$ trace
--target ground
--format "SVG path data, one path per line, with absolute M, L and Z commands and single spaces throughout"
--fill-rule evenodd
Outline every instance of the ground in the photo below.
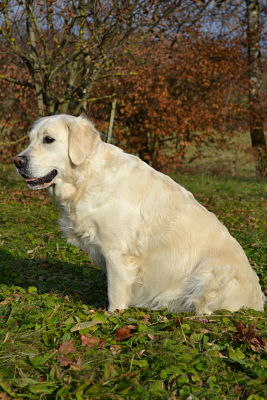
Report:
M 17 399 L 54 399 L 58 400 L 115 399 L 237 399 L 262 400 L 267 397 L 267 309 L 262 313 L 249 310 L 232 313 L 222 310 L 209 317 L 197 317 L 189 313 L 178 314 L 135 309 L 110 314 L 105 310 L 107 305 L 105 276 L 99 269 L 92 265 L 85 254 L 76 248 L 68 245 L 60 233 L 57 223 L 58 213 L 44 191 L 31 192 L 10 166 L 2 166 L 0 172 L 0 292 L 0 400 Z M 266 185 L 263 180 L 183 175 L 174 178 L 194 193 L 198 200 L 216 214 L 243 246 L 253 267 L 259 275 L 263 289 L 267 290 L 267 268 Z

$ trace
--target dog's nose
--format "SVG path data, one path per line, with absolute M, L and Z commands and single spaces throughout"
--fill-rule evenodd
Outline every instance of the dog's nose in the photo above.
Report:
M 19 169 L 25 167 L 27 162 L 27 157 L 22 155 L 23 156 L 17 156 L 14 158 L 14 162 L 15 166 Z

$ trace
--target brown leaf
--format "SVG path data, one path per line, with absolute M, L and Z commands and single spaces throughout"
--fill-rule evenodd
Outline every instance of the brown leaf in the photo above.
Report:
M 58 361 L 60 366 L 68 366 L 74 363 L 73 362 L 71 359 L 70 359 L 62 355 L 63 356 L 58 357 Z
M 250 346 L 253 351 L 258 352 L 264 351 L 267 352 L 267 341 L 259 336 L 257 333 L 256 324 L 249 324 L 246 326 L 241 322 L 236 322 L 235 324 L 237 331 L 238 332 L 234 335 L 234 339 L 245 343 L 250 343 Z
M 6 297 L 2 302 L 1 300 L 0 305 L 5 305 L 9 303 L 13 300 L 13 297 L 11 296 Z M 1 400 L 1 396 L 0 399 Z
M 115 357 L 117 355 L 120 354 L 121 350 L 121 346 L 116 344 L 110 346 L 110 350 Z
M 62 343 L 59 348 L 59 352 L 63 354 L 67 354 L 71 353 L 76 352 L 76 348 L 73 345 L 73 340 L 69 340 L 67 341 Z
M 144 321 L 146 322 L 150 320 L 151 318 L 151 314 L 145 314 L 143 317 Z
M 82 363 L 82 359 L 80 358 L 78 358 L 75 363 L 74 361 L 71 365 L 71 369 L 73 370 L 80 371 L 81 369 Z
M 129 339 L 132 335 L 131 331 L 132 329 L 136 329 L 136 326 L 132 325 L 129 325 L 122 327 L 116 330 L 115 336 L 115 340 L 118 341 L 123 341 Z
M 171 400 L 177 400 L 180 398 L 178 397 L 177 396 L 177 390 L 176 390 L 172 392 L 171 391 L 171 396 L 168 398 Z
M 234 394 L 235 393 L 238 393 L 239 395 L 243 395 L 242 394 L 244 391 L 244 386 L 240 385 L 235 385 L 233 389 Z
M 88 346 L 92 348 L 101 348 L 103 347 L 105 343 L 104 340 L 101 339 L 97 337 L 92 336 L 89 334 L 82 334 L 81 336 L 82 346 Z
M 247 342 L 249 343 L 256 335 L 256 324 L 250 324 L 247 326 L 245 326 L 241 321 L 235 323 L 235 325 L 237 330 L 237 334 L 234 337 L 240 341 Z
M 79 358 L 75 361 L 70 359 L 71 358 L 66 357 L 63 355 L 58 357 L 58 361 L 60 366 L 65 367 L 69 366 L 74 370 L 81 370 L 82 361 L 81 358 Z
M 6 394 L 8 393 L 2 392 L 0 394 L 0 400 L 10 400 L 10 397 Z
M 261 351 L 261 350 L 258 346 L 254 346 L 252 343 L 250 346 L 251 350 L 252 350 L 257 353 L 260 353 Z
M 264 350 L 267 354 L 267 341 L 259 336 L 258 334 L 256 337 L 251 340 L 251 346 L 250 346 L 252 350 L 256 352 L 261 352 L 259 351 Z

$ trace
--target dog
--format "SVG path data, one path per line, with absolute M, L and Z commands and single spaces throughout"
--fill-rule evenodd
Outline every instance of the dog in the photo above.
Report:
M 261 311 L 264 307 L 264 296 L 261 290 L 258 277 L 250 265 L 242 248 L 216 216 L 196 201 L 193 195 L 169 177 L 157 171 L 135 156 L 126 153 L 118 147 L 104 142 L 93 124 L 86 118 L 62 114 L 37 119 L 29 133 L 30 143 L 26 150 L 15 157 L 14 162 L 18 172 L 23 177 L 30 188 L 35 190 L 47 188 L 50 195 L 54 197 L 61 210 L 60 225 L 69 243 L 76 245 L 88 253 L 95 264 L 103 268 L 107 275 L 109 310 L 126 309 L 131 306 L 156 310 L 165 308 L 175 312 L 189 311 L 198 314 L 210 314 L 216 310 L 225 309 L 233 312 L 245 307 Z

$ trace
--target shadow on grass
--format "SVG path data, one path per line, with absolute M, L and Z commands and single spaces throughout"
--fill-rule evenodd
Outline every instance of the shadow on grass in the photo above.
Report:
M 0 284 L 4 284 L 10 286 L 18 286 L 27 289 L 31 286 L 36 287 L 39 293 L 44 293 L 51 292 L 70 296 L 80 301 L 93 307 L 107 307 L 107 297 L 106 278 L 104 272 L 89 264 L 81 266 L 64 262 L 51 258 L 42 259 L 34 258 L 23 259 L 13 255 L 5 249 L 0 248 Z

